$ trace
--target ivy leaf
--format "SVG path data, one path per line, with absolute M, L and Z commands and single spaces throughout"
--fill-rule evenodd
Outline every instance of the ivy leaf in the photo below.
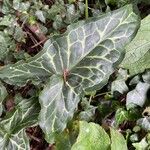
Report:
M 128 69 L 129 69 L 130 74 L 132 75 L 136 74 L 141 73 L 146 69 L 150 68 L 150 37 L 150 25 L 149 27 L 150 21 L 150 15 L 149 15 L 141 21 L 141 25 L 136 36 L 133 41 L 129 44 L 127 45 L 126 50 L 127 54 L 126 52 L 125 58 L 121 64 L 121 67 Z
M 24 128 L 27 127 L 34 125 L 36 122 L 37 124 L 37 119 L 40 107 L 38 102 L 37 99 L 33 98 L 27 99 L 22 99 L 19 95 L 15 100 L 16 105 L 13 111 L 9 112 L 4 118 L 0 120 L 0 144 L 1 148 L 16 150 L 17 149 L 23 149 L 28 150 L 29 148 L 29 142 L 25 133 Z
M 131 80 L 129 84 L 130 86 L 134 85 L 134 86 L 138 84 L 140 81 L 140 75 L 135 75 L 137 76 L 134 76 Z
M 0 31 L 0 61 L 3 61 L 9 52 L 12 47 L 14 46 L 14 41 L 7 35 L 9 34 Z
M 55 20 L 55 16 L 57 16 L 57 14 L 64 14 L 66 11 L 65 7 L 64 6 L 64 5 L 59 2 L 57 2 L 53 5 L 52 6 L 51 8 L 47 10 L 47 18 L 53 20 Z
M 13 19 L 12 15 L 5 15 L 4 17 L 0 17 L 0 27 L 6 26 L 7 27 L 11 25 L 13 21 L 14 17 Z
M 132 144 L 136 149 L 137 150 L 147 150 L 149 145 L 147 142 L 146 137 L 144 137 L 140 142 L 132 143 Z
M 120 108 L 116 111 L 115 118 L 115 123 L 117 124 L 115 124 L 117 127 L 126 120 L 128 120 L 128 112 L 122 108 Z
M 143 80 L 145 83 L 149 83 L 150 85 L 150 70 L 146 70 L 146 71 L 142 76 Z
M 3 86 L 1 82 L 0 83 L 0 117 L 2 115 L 3 107 L 2 102 L 3 104 L 3 101 L 6 97 L 8 93 L 7 92 L 6 88 Z
M 78 137 L 76 143 L 73 145 L 71 150 L 94 150 L 92 149 L 97 150 L 101 150 L 99 149 L 105 150 L 109 149 L 110 145 L 110 139 L 108 135 L 102 127 L 97 124 L 90 122 L 92 123 L 88 123 L 84 121 L 80 121 L 80 129 Z
M 125 82 L 127 80 L 128 76 L 127 71 L 122 69 L 119 69 L 118 74 L 118 76 L 116 80 L 112 82 L 111 89 L 112 95 L 113 93 L 113 92 L 117 91 L 122 94 L 126 93 L 128 90 L 128 88 Z
M 16 26 L 12 27 L 13 31 L 13 37 L 16 41 L 21 42 L 25 41 L 25 35 L 22 29 L 19 25 L 14 25 Z
M 123 136 L 120 132 L 112 128 L 110 129 L 111 139 L 111 143 L 112 141 L 111 146 L 111 150 L 128 150 L 126 141 Z
M 79 114 L 79 119 L 82 120 L 89 122 L 90 121 L 94 120 L 95 116 L 94 118 L 96 108 L 98 107 L 91 105 L 90 104 L 90 99 L 88 102 L 87 98 L 82 98 L 81 107 L 82 105 L 83 112 L 82 110 Z
M 29 144 L 29 140 L 25 132 L 25 130 L 22 130 L 15 134 L 11 135 L 7 134 L 1 130 L 0 131 L 0 145 L 1 149 L 6 149 L 11 150 L 9 149 L 14 150 L 29 150 L 30 148 Z M 3 137 L 6 136 L 5 138 Z
M 45 23 L 46 21 L 45 17 L 43 13 L 43 11 L 39 10 L 38 9 L 35 13 L 36 16 L 41 22 Z
M 30 6 L 30 2 L 29 1 L 23 2 L 21 1 L 23 0 L 13 0 L 13 8 L 16 10 L 23 12 L 23 11 L 27 11 L 28 10 Z
M 34 57 L 30 59 L 26 62 L 19 62 L 13 65 L 6 66 L 0 70 L 0 78 L 7 83 L 21 86 L 25 85 L 29 80 L 36 84 L 42 81 L 49 81 L 40 95 L 40 99 L 41 109 L 39 120 L 41 127 L 48 137 L 50 137 L 56 132 L 62 132 L 66 126 L 67 122 L 71 119 L 81 96 L 84 92 L 88 92 L 99 89 L 104 86 L 107 82 L 109 77 L 114 71 L 116 67 L 123 58 L 124 50 L 123 52 L 123 47 L 133 38 L 139 24 L 138 17 L 133 13 L 131 4 L 110 13 L 73 24 L 69 26 L 67 32 L 62 35 L 51 37 L 45 44 L 43 50 Z
M 126 106 L 128 109 L 135 106 L 136 105 L 140 106 L 141 107 L 143 106 L 145 102 L 147 97 L 147 93 L 150 87 L 150 84 L 141 82 L 139 82 L 134 90 L 130 91 L 127 95 L 126 102 Z
M 149 131 L 150 131 L 150 118 L 146 117 L 142 118 L 141 118 L 137 120 L 137 125 L 141 126 L 144 130 Z

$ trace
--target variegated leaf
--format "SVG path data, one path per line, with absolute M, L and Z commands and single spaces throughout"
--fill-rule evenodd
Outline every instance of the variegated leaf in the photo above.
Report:
M 2 104 L 7 95 L 8 94 L 6 89 L 0 81 L 0 116 L 1 116 L 3 109 L 3 104 Z
M 40 108 L 37 99 L 33 98 L 27 99 L 22 99 L 21 97 L 17 97 L 15 100 L 16 105 L 13 111 L 8 113 L 4 118 L 0 120 L 0 148 L 1 148 L 5 150 L 29 150 L 29 142 L 26 134 L 24 130 L 25 127 L 28 127 L 33 125 L 38 122 L 37 121 Z
M 94 18 L 90 19 L 86 21 L 82 21 L 75 24 L 69 26 L 67 32 L 61 36 L 57 36 L 53 37 L 47 41 L 42 51 L 34 57 L 30 59 L 26 62 L 19 62 L 14 65 L 7 66 L 0 70 L 0 78 L 8 83 L 18 85 L 23 85 L 29 80 L 34 81 L 38 81 L 45 80 L 53 74 L 63 75 L 65 70 L 70 72 L 71 80 L 76 80 L 76 82 L 80 82 L 87 87 L 92 87 L 96 85 L 103 85 L 104 80 L 107 80 L 109 76 L 113 71 L 113 65 L 124 55 L 121 55 L 123 46 L 130 41 L 133 36 L 137 27 L 138 21 L 137 16 L 132 12 L 132 8 L 129 4 L 127 6 L 110 13 Z M 88 75 L 86 77 L 83 73 Z
M 42 92 L 40 96 L 40 101 L 42 109 L 40 113 L 40 125 L 43 130 L 47 134 L 51 137 L 50 133 L 52 134 L 56 131 L 60 132 L 66 127 L 66 123 L 70 118 L 73 114 L 79 100 L 80 94 L 84 91 L 94 90 L 103 86 L 106 84 L 110 74 L 113 72 L 119 59 L 122 59 L 123 53 L 122 47 L 131 39 L 134 33 L 137 26 L 137 17 L 132 13 L 130 5 L 121 9 L 110 14 L 104 15 L 94 22 L 88 23 L 82 22 L 80 26 L 76 25 L 68 30 L 72 31 L 68 34 L 69 38 L 64 38 L 63 36 L 54 40 L 54 44 L 58 51 L 58 55 L 54 57 L 53 61 L 56 67 L 52 68 L 57 72 L 56 73 L 61 75 L 61 72 L 67 71 L 63 73 L 69 74 L 66 78 L 67 81 L 65 83 L 60 79 L 53 77 L 47 85 Z M 63 43 L 70 43 L 71 47 L 72 48 L 68 49 L 68 44 L 66 45 Z M 105 21 L 106 26 L 102 26 Z
M 3 61 L 9 52 L 9 51 L 14 49 L 15 45 L 15 44 L 14 40 L 11 39 L 8 34 L 0 31 L 0 61 Z
M 70 87 L 66 87 L 68 86 L 64 85 L 64 81 L 59 77 L 54 75 L 54 76 L 51 77 L 49 82 L 47 84 L 44 89 L 41 93 L 39 99 L 42 107 L 39 118 L 39 122 L 40 126 L 43 130 L 46 136 L 47 141 L 51 142 L 53 140 L 55 133 L 62 131 L 66 126 L 66 123 L 72 118 L 75 108 L 77 108 L 77 105 L 79 101 L 79 97 L 77 93 Z
M 8 135 L 10 134 L 5 134 L 5 132 L 2 133 L 2 131 L 0 131 L 0 146 L 1 150 L 28 150 L 30 149 L 29 144 L 29 140 L 26 134 L 24 129 L 20 131 L 16 134 Z
M 118 63 L 123 59 L 123 53 L 124 55 L 123 47 L 133 38 L 139 23 L 138 18 L 133 12 L 131 4 L 124 7 L 113 12 L 108 13 L 104 15 L 84 21 L 79 22 L 70 26 L 65 34 L 53 37 L 46 42 L 44 47 L 42 51 L 34 57 L 28 60 L 28 62 L 19 62 L 14 65 L 7 66 L 0 70 L 0 78 L 6 82 L 11 84 L 20 85 L 20 86 L 26 84 L 27 81 L 37 82 L 44 81 L 50 78 L 50 80 L 42 92 L 40 96 L 40 101 L 42 109 L 40 113 L 40 125 L 44 132 L 48 134 L 52 134 L 56 132 L 56 131 L 61 132 L 66 126 L 67 121 L 72 117 L 76 107 L 81 95 L 86 91 L 86 92 L 99 89 L 106 84 L 109 77 L 113 72 Z
M 132 42 L 126 46 L 126 54 L 124 59 L 120 66 L 124 68 L 129 70 L 130 75 L 134 76 L 132 75 L 138 74 L 143 72 L 147 69 L 150 69 L 150 35 L 150 15 L 148 15 L 148 16 L 143 19 L 142 18 L 141 25 L 136 36 Z

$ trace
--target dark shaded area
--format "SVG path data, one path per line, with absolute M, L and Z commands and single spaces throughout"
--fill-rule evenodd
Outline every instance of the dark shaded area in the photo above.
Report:
M 41 129 L 37 126 L 38 127 L 28 128 L 26 131 L 26 132 L 30 139 L 30 144 L 31 150 L 54 150 L 54 149 L 53 145 L 49 145 L 44 139 L 44 137 Z
M 138 7 L 142 18 L 143 18 L 150 14 L 150 5 L 148 5 L 145 3 L 141 3 L 137 5 L 139 6 Z

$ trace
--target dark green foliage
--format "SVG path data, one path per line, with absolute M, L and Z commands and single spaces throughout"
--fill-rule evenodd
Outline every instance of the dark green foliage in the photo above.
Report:
M 150 146 L 149 138 L 150 124 L 149 98 L 150 84 L 150 73 L 149 69 L 150 43 L 149 37 L 150 33 L 149 22 L 150 24 L 149 8 L 150 4 L 148 0 L 92 0 L 88 1 L 76 0 L 35 0 L 31 1 L 27 0 L 3 0 L 0 4 L 0 149 L 16 150 L 19 149 L 25 150 L 34 149 L 45 149 L 49 147 L 59 150 L 107 150 L 134 149 L 132 148 L 147 150 Z M 141 24 L 139 19 L 142 18 Z

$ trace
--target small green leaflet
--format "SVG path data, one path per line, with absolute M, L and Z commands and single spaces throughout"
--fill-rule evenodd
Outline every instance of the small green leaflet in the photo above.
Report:
M 24 129 L 26 127 L 32 126 L 33 125 L 37 123 L 38 116 L 40 108 L 39 104 L 36 98 L 24 99 L 23 99 L 19 96 L 17 96 L 15 100 L 15 103 L 16 105 L 13 111 L 7 113 L 5 117 L 4 118 L 0 120 L 0 148 L 6 150 L 4 149 L 13 150 L 29 150 L 29 141 Z
M 29 80 L 36 84 L 43 81 L 47 81 L 47 84 L 42 92 L 41 91 L 40 98 L 41 110 L 39 118 L 39 123 L 45 134 L 46 134 L 47 140 L 56 132 L 62 132 L 66 126 L 67 122 L 73 117 L 73 115 L 81 96 L 84 92 L 88 92 L 99 89 L 104 86 L 107 82 L 110 76 L 114 71 L 116 67 L 120 62 L 123 58 L 124 51 L 123 48 L 127 43 L 131 41 L 135 34 L 139 25 L 139 20 L 137 16 L 133 13 L 131 4 L 126 6 L 122 8 L 104 15 L 93 18 L 73 24 L 68 27 L 67 32 L 61 35 L 50 38 L 45 44 L 43 50 L 34 57 L 30 59 L 26 62 L 19 62 L 13 65 L 5 66 L 0 70 L 0 78 L 4 81 L 10 84 L 14 84 L 20 86 L 24 86 Z
M 126 52 L 125 58 L 121 64 L 121 67 L 128 69 L 129 69 L 130 74 L 133 75 L 140 73 L 142 73 L 146 69 L 150 68 L 150 35 L 150 15 L 149 15 L 141 21 L 141 25 L 137 34 L 133 41 L 129 44 L 127 45 L 126 50 L 127 54 Z

